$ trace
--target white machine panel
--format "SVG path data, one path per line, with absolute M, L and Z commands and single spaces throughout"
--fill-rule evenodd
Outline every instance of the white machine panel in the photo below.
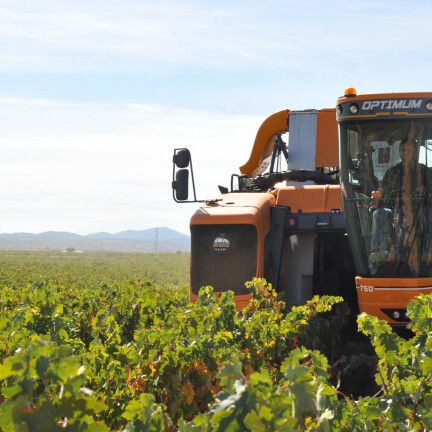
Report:
M 288 165 L 289 169 L 300 169 L 315 170 L 316 146 L 317 116 L 317 111 L 301 111 L 297 112 L 291 112 L 289 119 L 289 142 L 288 147 L 289 157 L 289 161 Z

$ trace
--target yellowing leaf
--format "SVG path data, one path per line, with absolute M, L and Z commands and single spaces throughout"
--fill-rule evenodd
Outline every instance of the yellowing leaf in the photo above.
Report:
M 193 386 L 192 383 L 188 382 L 184 384 L 181 387 L 182 394 L 185 396 L 186 400 L 189 405 L 192 403 L 195 396 L 195 391 Z

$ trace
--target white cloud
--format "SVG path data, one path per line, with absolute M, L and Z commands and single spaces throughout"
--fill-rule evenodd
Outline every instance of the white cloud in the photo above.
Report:
M 198 194 L 204 198 L 216 196 L 218 183 L 228 185 L 230 174 L 248 159 L 256 131 L 262 119 L 254 117 L 177 109 L 141 104 L 124 104 L 70 103 L 36 99 L 0 98 L 0 148 L 2 156 L 0 162 L 0 201 L 2 208 L 1 231 L 41 231 L 51 229 L 91 232 L 100 230 L 117 231 L 124 229 L 165 225 L 184 231 L 188 231 L 188 219 L 196 206 L 173 204 L 170 187 L 172 171 L 171 159 L 173 147 L 189 147 L 193 155 Z
M 395 1 L 390 9 L 386 2 L 364 2 L 349 4 L 341 0 L 333 2 L 331 6 L 324 2 L 314 1 L 300 3 L 296 1 L 244 2 L 228 3 L 163 1 L 158 2 L 125 0 L 126 1 L 41 0 L 37 2 L 0 0 L 0 71 L 68 72 L 140 70 L 153 68 L 155 64 L 180 64 L 214 66 L 226 69 L 252 67 L 270 68 L 284 66 L 296 71 L 304 69 L 305 62 L 326 68 L 331 64 L 350 65 L 379 60 L 378 54 L 387 58 L 396 50 L 412 49 L 418 54 L 427 47 L 431 8 L 424 3 L 414 2 L 407 4 Z
M 223 9 L 219 7 L 190 6 L 176 2 L 98 2 L 41 0 L 36 3 L 24 2 L 0 2 L 0 69 L 9 71 L 18 70 L 78 72 L 100 70 L 106 67 L 116 70 L 128 67 L 146 68 L 152 62 L 223 65 L 227 60 L 237 64 L 240 60 L 262 61 L 263 42 L 250 43 L 256 29 L 243 25 L 236 11 Z M 276 50 L 277 46 L 267 46 L 265 50 Z

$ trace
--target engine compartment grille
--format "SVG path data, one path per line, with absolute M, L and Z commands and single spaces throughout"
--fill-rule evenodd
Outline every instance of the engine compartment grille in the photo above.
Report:
M 197 294 L 202 286 L 211 285 L 218 292 L 231 290 L 236 294 L 246 294 L 245 282 L 252 279 L 256 274 L 257 252 L 257 232 L 254 225 L 227 225 L 196 225 L 191 227 L 191 288 L 193 294 Z

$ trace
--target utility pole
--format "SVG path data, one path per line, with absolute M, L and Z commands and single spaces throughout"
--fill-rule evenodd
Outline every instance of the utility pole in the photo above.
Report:
M 158 253 L 158 227 L 156 227 L 155 230 L 155 253 Z

